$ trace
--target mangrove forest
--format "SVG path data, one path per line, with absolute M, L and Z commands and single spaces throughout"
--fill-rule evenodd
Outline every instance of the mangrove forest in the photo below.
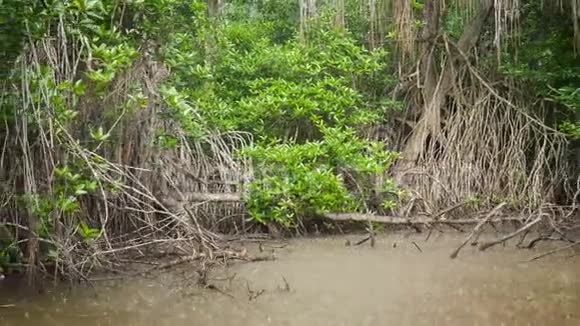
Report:
M 5 325 L 215 325 L 520 325 L 580 325 L 580 0 L 0 0 L 0 324 Z M 157 298 L 157 304 L 134 303 L 119 289 L 98 304 L 111 303 L 108 309 L 82 302 L 111 282 L 145 298 Z M 206 291 L 202 297 L 183 294 L 183 308 L 167 283 L 154 291 L 141 281 L 170 277 L 183 291 Z M 75 299 L 57 299 L 61 308 L 47 307 L 41 298 L 55 289 L 83 292 Z M 126 304 L 140 307 L 141 315 L 132 310 L 110 311 Z M 48 317 L 48 311 L 69 311 L 68 315 Z M 20 300 L 11 295 L 30 290 Z M 501 311 L 512 303 L 511 315 Z

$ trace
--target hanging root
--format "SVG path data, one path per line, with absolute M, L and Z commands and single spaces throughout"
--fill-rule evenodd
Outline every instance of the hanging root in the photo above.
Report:
M 421 216 L 437 216 L 436 222 L 472 219 L 480 212 L 488 210 L 500 203 L 505 203 L 506 216 L 520 216 L 521 228 L 494 241 L 481 244 L 479 249 L 483 250 L 535 229 L 548 229 L 561 235 L 580 225 L 577 206 L 580 181 L 567 160 L 568 142 L 565 136 L 545 123 L 549 110 L 542 101 L 521 93 L 519 85 L 492 70 L 483 74 L 476 66 L 490 58 L 482 43 L 490 41 L 490 35 L 499 60 L 506 39 L 516 39 L 519 32 L 519 0 L 480 1 L 464 0 L 443 3 L 441 10 L 465 10 L 465 19 L 470 20 L 457 42 L 446 35 L 434 23 L 430 42 L 420 42 L 423 53 L 402 84 L 396 91 L 396 95 L 404 94 L 409 104 L 401 134 L 402 155 L 393 172 L 399 184 L 407 190 L 408 197 L 402 199 L 395 214 L 411 222 L 425 220 Z M 476 237 L 485 220 L 474 220 L 477 224 L 470 237 Z M 434 62 L 433 57 L 443 58 Z M 430 31 L 428 23 L 424 30 Z M 413 129 L 409 135 L 408 126 Z
M 481 95 L 474 94 L 470 104 L 462 104 L 463 100 L 454 102 L 451 115 L 447 119 L 439 135 L 431 140 L 431 144 L 423 154 L 422 164 L 403 173 L 405 184 L 433 209 L 441 210 L 466 201 L 480 205 L 486 205 L 495 201 L 507 200 L 512 207 L 536 207 L 553 199 L 558 185 L 565 181 L 565 166 L 563 160 L 566 141 L 563 136 L 541 124 L 538 120 L 534 119 L 515 108 L 499 101 L 491 94 L 483 90 Z
M 416 146 L 420 151 L 416 162 L 401 162 L 402 166 L 411 167 L 396 173 L 399 181 L 413 196 L 406 202 L 411 206 L 401 207 L 400 212 L 406 216 L 423 211 L 430 215 L 462 203 L 468 203 L 453 213 L 464 215 L 475 208 L 489 207 L 495 203 L 505 201 L 512 210 L 536 209 L 545 203 L 553 202 L 562 185 L 570 185 L 567 177 L 569 169 L 566 160 L 567 141 L 564 135 L 544 124 L 542 116 L 534 116 L 523 108 L 534 105 L 517 92 L 517 86 L 505 81 L 494 83 L 485 80 L 471 64 L 466 55 L 452 42 L 444 39 L 447 56 L 457 58 L 461 65 L 445 65 L 450 71 L 441 73 L 453 76 L 445 103 L 434 123 L 441 121 L 440 127 L 435 131 L 431 131 L 422 147 Z

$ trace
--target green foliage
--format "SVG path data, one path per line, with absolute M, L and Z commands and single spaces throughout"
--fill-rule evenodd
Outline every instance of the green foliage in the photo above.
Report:
M 23 39 L 25 35 L 25 18 L 32 11 L 34 11 L 34 7 L 28 6 L 25 1 L 17 0 L 3 0 L 0 4 L 0 44 L 2 44 L 2 48 L 0 48 L 0 78 L 4 79 L 8 77 L 10 73 L 11 67 L 16 57 L 20 52 L 22 48 Z
M 575 76 L 577 81 L 572 84 L 576 86 L 565 86 L 553 91 L 553 99 L 565 106 L 565 116 L 559 124 L 559 130 L 565 133 L 573 140 L 580 140 L 580 68 Z
M 82 238 L 85 242 L 89 242 L 93 241 L 97 239 L 99 235 L 99 230 L 94 228 L 90 228 L 86 223 L 81 221 L 78 225 L 77 229 Z
M 20 263 L 22 254 L 21 255 L 20 249 L 16 243 L 14 236 L 9 227 L 2 224 L 0 224 L 0 275 L 5 274 L 9 274 L 14 270 L 12 269 L 17 269 L 16 264 Z
M 59 166 L 46 176 L 43 161 L 35 192 L 18 195 L 18 208 L 27 212 L 29 225 L 42 240 L 38 256 L 41 261 L 53 261 L 63 254 L 48 242 L 71 241 L 61 237 L 74 234 L 77 240 L 89 243 L 98 239 L 102 232 L 98 217 L 85 214 L 84 208 L 98 188 L 113 194 L 118 191 L 122 180 L 110 182 L 103 172 L 109 169 L 109 163 L 99 155 L 107 147 L 116 145 L 124 123 L 121 119 L 130 120 L 134 111 L 147 106 L 148 100 L 138 86 L 142 81 L 129 81 L 128 100 L 120 103 L 110 100 L 120 94 L 125 96 L 126 90 L 111 89 L 114 82 L 137 62 L 150 62 L 159 56 L 156 46 L 170 42 L 173 31 L 186 31 L 190 37 L 204 21 L 205 1 L 161 0 L 50 0 L 36 1 L 0 0 L 0 76 L 2 83 L 0 119 L 3 127 L 0 132 L 1 137 L 26 137 L 33 153 L 43 142 L 50 142 L 50 148 L 43 153 Z M 159 91 L 168 108 L 165 117 L 176 121 L 191 134 L 200 133 L 190 105 L 175 88 L 170 85 Z M 0 231 L 0 272 L 5 272 L 12 263 L 21 263 L 22 242 L 10 235 L 5 238 Z M 40 65 L 39 69 L 33 65 L 24 68 L 14 63 L 26 48 L 23 44 L 40 40 L 52 43 L 34 54 L 34 58 Z M 27 135 L 22 136 L 20 126 L 17 133 L 9 132 L 13 126 L 19 125 L 26 118 Z M 172 138 L 159 136 L 163 146 L 170 146 Z M 65 74 L 74 67 L 79 72 L 69 80 Z M 42 53 L 44 49 L 51 49 L 52 44 L 59 49 L 54 52 Z M 65 40 L 66 51 L 61 51 L 59 39 Z M 31 160 L 42 158 L 33 154 Z M 10 142 L 4 139 L 4 146 Z
M 22 207 L 26 208 L 31 215 L 37 218 L 36 229 L 33 230 L 39 237 L 49 239 L 55 233 L 55 224 L 57 220 L 64 216 L 72 216 L 79 211 L 81 198 L 95 192 L 98 188 L 98 181 L 91 177 L 84 176 L 91 174 L 75 172 L 69 165 L 54 169 L 54 181 L 51 194 L 26 194 L 21 197 Z M 94 237 L 95 233 L 85 233 L 81 232 L 83 239 L 89 236 Z M 79 225 L 86 225 L 84 221 L 80 220 Z M 81 227 L 81 231 L 86 231 L 87 229 Z
M 345 180 L 345 175 L 351 178 L 356 175 L 361 187 L 369 187 L 364 178 L 385 171 L 396 155 L 383 149 L 382 144 L 359 138 L 351 127 L 325 127 L 321 125 L 322 140 L 307 142 L 303 144 L 290 143 L 267 144 L 259 145 L 246 151 L 256 164 L 257 178 L 249 185 L 249 195 L 247 199 L 248 210 L 253 218 L 260 222 L 274 221 L 289 226 L 304 218 L 319 216 L 329 212 L 341 212 L 357 210 L 367 199 L 364 193 L 353 193 Z
M 167 112 L 164 113 L 163 116 L 176 122 L 188 136 L 197 139 L 203 137 L 205 128 L 203 120 L 191 103 L 187 99 L 187 97 L 182 94 L 173 87 L 164 87 L 159 90 L 167 107 Z M 165 140 L 169 140 L 166 137 Z
M 102 43 L 97 45 L 95 44 L 91 50 L 96 66 L 94 69 L 87 72 L 86 77 L 95 84 L 96 91 L 101 92 L 105 90 L 106 86 L 115 79 L 117 73 L 128 67 L 132 64 L 138 53 L 132 46 L 126 43 L 122 43 L 118 45 L 113 46 Z M 120 34 L 116 34 L 117 37 L 121 38 Z
M 300 18 L 299 11 L 299 0 L 234 0 L 230 2 L 225 14 L 226 18 L 231 22 L 241 22 L 242 24 L 258 22 L 261 24 L 267 24 L 271 26 L 269 30 L 269 38 L 275 43 L 282 44 L 290 40 L 294 37 L 298 27 Z
M 389 73 L 389 55 L 383 50 L 368 51 L 362 46 L 368 23 L 360 13 L 352 14 L 347 10 L 349 24 L 354 32 L 335 30 L 329 13 L 321 9 L 321 18 L 309 28 L 307 45 L 298 38 L 299 9 L 298 0 L 228 1 L 224 16 L 218 19 L 205 17 L 206 1 L 160 0 L 77 0 L 67 1 L 47 0 L 37 4 L 6 0 L 15 8 L 2 13 L 0 23 L 13 23 L 18 32 L 6 42 L 19 53 L 23 39 L 41 39 L 54 32 L 58 22 L 66 21 L 63 33 L 79 53 L 84 68 L 71 80 L 61 80 L 59 73 L 46 66 L 24 70 L 33 103 L 48 109 L 25 113 L 39 122 L 39 127 L 53 130 L 61 165 L 53 171 L 51 190 L 22 196 L 22 206 L 38 218 L 38 235 L 49 238 L 55 235 L 59 221 L 73 221 L 77 236 L 87 242 L 96 241 L 101 231 L 86 217 L 81 215 L 83 200 L 100 188 L 114 193 L 120 185 L 100 179 L 94 169 L 106 169 L 108 163 L 97 155 L 82 159 L 77 154 L 80 149 L 98 153 L 105 147 L 115 143 L 122 132 L 114 129 L 121 117 L 147 106 L 149 100 L 138 86 L 131 89 L 128 100 L 113 107 L 103 107 L 100 118 L 84 128 L 76 128 L 83 120 L 83 105 L 98 105 L 115 94 L 112 83 L 137 62 L 160 59 L 172 73 L 156 91 L 159 95 L 160 117 L 171 126 L 179 125 L 181 134 L 176 135 L 160 126 L 151 142 L 159 149 L 175 148 L 182 136 L 193 142 L 202 140 L 209 131 L 247 131 L 255 137 L 256 145 L 239 154 L 252 158 L 258 173 L 249 186 L 248 208 L 253 218 L 261 222 L 273 220 L 290 227 L 301 219 L 334 211 L 352 211 L 363 207 L 368 199 L 371 175 L 383 173 L 395 156 L 384 149 L 382 144 L 370 141 L 361 136 L 361 130 L 382 120 L 389 111 L 399 107 L 384 92 L 395 82 Z M 48 250 L 47 258 L 55 259 L 60 253 Z M 15 56 L 4 52 L 2 59 L 14 60 Z M 389 199 L 384 202 L 385 208 L 394 205 Z M 354 8 L 354 1 L 347 1 L 348 8 Z
M 246 33 L 254 31 L 254 35 L 241 38 L 237 32 L 241 27 L 235 24 L 224 27 L 222 43 L 224 47 L 216 50 L 213 66 L 208 69 L 197 68 L 195 76 L 189 76 L 188 80 L 205 81 L 199 88 L 187 87 L 210 125 L 219 128 L 243 130 L 274 138 L 286 137 L 282 131 L 299 128 L 298 134 L 310 134 L 319 119 L 328 123 L 353 125 L 380 119 L 386 110 L 395 106 L 390 100 L 379 96 L 379 91 L 387 87 L 392 81 L 386 73 L 386 54 L 382 51 L 369 52 L 354 43 L 352 39 L 331 29 L 320 31 L 316 36 L 317 42 L 306 47 L 295 39 L 283 45 L 273 44 L 267 36 L 262 34 L 261 24 L 254 28 L 250 23 L 244 29 Z M 229 41 L 231 35 L 237 42 Z
M 14 241 L 0 241 L 0 275 L 5 274 L 10 274 L 13 272 L 17 272 L 21 269 L 19 265 L 21 262 L 22 254 L 19 248 Z
M 98 182 L 90 177 L 85 177 L 81 174 L 72 172 L 70 168 L 66 166 L 55 169 L 55 183 L 53 188 L 58 195 L 56 202 L 56 206 L 59 211 L 65 214 L 69 214 L 75 212 L 78 208 L 78 199 L 82 196 L 96 191 L 98 187 Z
M 445 32 L 451 39 L 458 40 L 461 36 L 464 30 L 464 28 L 468 22 L 470 18 L 464 8 L 454 2 L 447 7 L 446 15 L 443 18 L 442 26 Z M 415 2 L 417 0 L 412 0 Z
M 250 132 L 255 137 L 257 145 L 240 153 L 253 159 L 257 174 L 249 186 L 246 198 L 250 215 L 259 222 L 275 221 L 286 226 L 292 226 L 301 219 L 334 211 L 351 211 L 363 206 L 369 194 L 359 190 L 345 179 L 346 174 L 363 188 L 368 186 L 370 174 L 384 172 L 394 157 L 379 144 L 358 137 L 356 130 L 381 121 L 388 110 L 397 108 L 397 104 L 381 94 L 394 82 L 387 72 L 388 63 L 387 54 L 383 50 L 367 51 L 350 34 L 337 31 L 328 20 L 322 19 L 310 29 L 308 38 L 314 41 L 304 44 L 297 38 L 296 24 L 274 18 L 278 15 L 293 19 L 286 11 L 297 9 L 294 2 L 257 1 L 253 19 L 240 17 L 245 1 L 237 1 L 229 8 L 225 22 L 204 25 L 197 34 L 185 31 L 173 33 L 162 51 L 164 60 L 174 72 L 166 88 L 161 92 L 169 109 L 168 113 L 191 138 L 202 137 L 201 130 L 234 130 Z M 160 146 L 171 146 L 173 137 L 159 130 L 157 141 Z M 293 27 L 280 33 L 280 23 Z
M 38 219 L 36 232 L 42 237 L 54 238 L 58 222 L 68 221 L 79 239 L 89 243 L 98 239 L 101 227 L 82 214 L 83 202 L 100 189 L 116 193 L 123 183 L 106 181 L 94 170 L 107 169 L 108 162 L 97 154 L 80 157 L 79 152 L 99 153 L 119 140 L 123 123 L 132 123 L 132 113 L 151 104 L 160 106 L 158 112 L 164 123 L 154 133 L 154 139 L 148 139 L 158 150 L 175 148 L 183 138 L 197 143 L 210 132 L 245 131 L 253 136 L 255 145 L 239 153 L 253 160 L 255 177 L 248 186 L 246 201 L 251 217 L 262 223 L 273 221 L 289 227 L 304 219 L 329 213 L 367 209 L 368 202 L 377 198 L 379 209 L 390 211 L 405 194 L 390 179 L 384 182 L 381 189 L 376 189 L 371 177 L 384 173 L 396 156 L 381 144 L 365 138 L 365 129 L 380 122 L 399 105 L 386 95 L 395 82 L 389 55 L 384 49 L 366 50 L 369 28 L 368 7 L 361 7 L 361 1 L 345 0 L 346 31 L 337 30 L 333 23 L 334 10 L 329 8 L 330 1 L 319 1 L 318 19 L 310 23 L 304 42 L 298 35 L 300 13 L 298 0 L 228 0 L 222 17 L 206 17 L 206 0 L 50 0 L 36 1 L 0 0 L 0 43 L 0 74 L 18 81 L 13 85 L 26 85 L 32 109 L 23 113 L 21 91 L 14 87 L 3 94 L 0 118 L 4 124 L 14 124 L 17 116 L 39 124 L 29 123 L 29 139 L 34 139 L 44 130 L 50 130 L 59 166 L 37 193 L 21 195 L 21 206 Z M 556 14 L 544 15 L 539 0 L 531 0 L 522 5 L 522 45 L 518 49 L 506 47 L 502 69 L 505 74 L 527 84 L 542 98 L 554 102 L 552 124 L 577 141 L 580 137 L 580 65 L 573 47 L 569 18 Z M 57 32 L 65 35 L 69 47 L 79 53 L 81 62 L 58 62 L 64 67 L 79 63 L 79 73 L 67 80 L 48 66 L 24 69 L 21 76 L 10 70 L 26 41 L 52 38 Z M 106 107 L 118 93 L 112 86 L 131 66 L 146 65 L 161 60 L 171 73 L 161 87 L 147 90 L 160 96 L 147 99 L 140 80 L 128 81 L 130 93 L 126 102 Z M 442 22 L 444 31 L 454 40 L 459 38 L 469 18 L 465 8 L 450 2 Z M 0 266 L 18 258 L 16 239 L 0 240 Z M 425 0 L 409 0 L 414 17 L 420 17 Z M 90 126 L 85 126 L 83 109 L 92 105 Z M 50 251 L 46 258 L 57 259 L 59 252 Z M 483 204 L 475 196 L 471 203 L 475 208 Z M 180 126 L 180 135 L 171 134 L 175 125 Z M 63 30 L 55 28 L 60 21 L 65 22 Z M 377 1 L 378 8 L 389 1 Z
M 273 221 L 288 227 L 293 226 L 302 218 L 320 215 L 330 211 L 344 211 L 355 207 L 341 179 L 330 170 L 312 168 L 303 166 L 289 170 L 287 176 L 281 176 L 277 174 L 266 176 L 250 184 L 249 195 L 247 202 L 248 210 L 253 219 L 262 223 Z
M 509 55 L 513 48 L 506 48 L 502 70 L 507 75 L 529 84 L 534 90 L 538 97 L 549 100 L 555 104 L 551 118 L 554 125 L 573 139 L 578 139 L 580 135 L 580 58 L 574 49 L 573 44 L 574 34 L 567 17 L 562 12 L 546 12 L 540 1 L 531 1 L 525 8 L 525 14 L 524 26 L 522 27 L 521 44 L 518 49 L 518 56 Z

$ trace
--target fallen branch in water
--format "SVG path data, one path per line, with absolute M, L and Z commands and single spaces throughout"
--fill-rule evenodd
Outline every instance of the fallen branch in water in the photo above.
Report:
M 533 257 L 528 260 L 528 262 L 531 262 L 542 258 L 556 253 L 570 249 L 578 245 L 580 245 L 580 242 L 575 242 L 567 246 L 551 250 L 541 254 Z
M 247 257 L 243 259 L 244 261 L 251 262 L 271 261 L 277 260 L 275 259 L 277 258 L 273 255 L 264 255 L 266 256 Z
M 353 213 L 331 213 L 324 216 L 327 218 L 336 221 L 359 221 L 363 222 L 367 221 L 385 224 L 401 224 L 414 225 L 423 224 L 421 225 L 438 224 L 446 225 L 453 227 L 457 225 L 474 224 L 479 222 L 482 220 L 475 218 L 453 219 L 438 219 L 419 217 L 411 218 L 407 218 L 391 216 L 384 216 L 371 214 Z M 490 218 L 488 222 L 492 223 L 511 222 L 522 222 L 522 217 L 506 216 L 504 217 Z
M 456 250 L 454 250 L 450 256 L 451 259 L 455 259 L 458 255 L 460 251 L 474 236 L 480 232 L 480 230 L 485 223 L 489 222 L 489 221 L 493 215 L 494 216 L 502 207 L 506 205 L 506 204 L 507 203 L 503 202 L 502 203 L 495 207 L 485 218 L 480 221 L 464 241 Z
M 288 292 L 292 291 L 291 290 L 291 288 L 289 284 L 289 283 L 283 275 L 282 278 L 283 282 L 284 280 L 284 287 L 280 289 L 283 291 Z
M 354 244 L 354 246 L 358 246 L 363 244 L 370 240 L 371 238 L 370 234 L 369 236 L 366 237 L 358 241 Z
M 419 245 L 414 241 L 412 243 L 421 254 L 423 252 Z
M 217 292 L 221 294 L 229 297 L 233 299 L 235 299 L 235 297 L 233 295 L 222 290 L 215 285 L 211 284 L 207 284 L 204 288 L 212 290 Z
M 263 289 L 256 291 L 252 290 L 248 282 L 246 282 L 248 294 L 248 300 L 250 301 L 255 300 L 261 295 L 264 293 L 265 293 L 265 289 Z
M 533 249 L 536 245 L 542 241 L 561 241 L 570 242 L 570 241 L 561 237 L 559 238 L 548 236 L 539 236 L 534 239 L 530 241 L 527 245 L 524 246 L 520 244 L 516 247 L 520 248 L 525 249 Z
M 489 242 L 481 243 L 479 247 L 479 251 L 483 251 L 487 249 L 500 243 L 502 243 L 528 230 L 532 227 L 537 224 L 542 220 L 542 219 L 541 215 L 534 220 L 521 228 L 505 236 L 495 240 Z

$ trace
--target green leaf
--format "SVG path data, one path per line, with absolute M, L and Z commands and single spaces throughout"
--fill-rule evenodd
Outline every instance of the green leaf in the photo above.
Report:
M 82 80 L 77 80 L 79 81 L 76 81 L 73 87 L 73 93 L 78 96 L 84 95 L 85 93 L 85 86 Z

